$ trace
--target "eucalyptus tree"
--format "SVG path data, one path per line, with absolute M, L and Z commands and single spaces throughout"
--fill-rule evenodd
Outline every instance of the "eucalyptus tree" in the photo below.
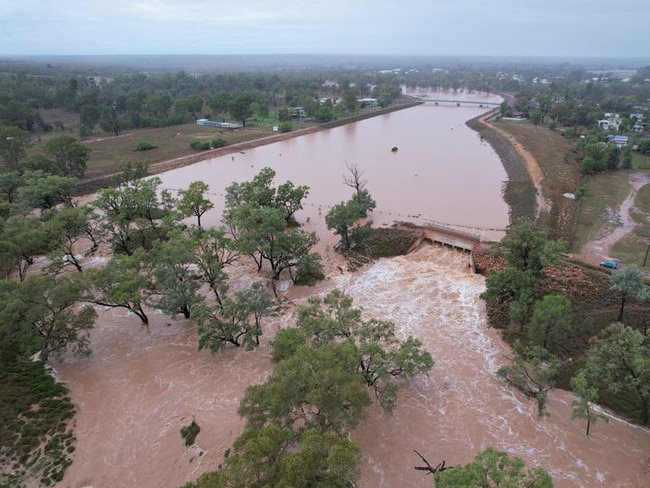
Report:
M 569 298 L 564 295 L 554 294 L 550 294 L 545 296 L 533 306 L 533 311 L 532 318 L 528 327 L 527 334 L 531 341 L 547 349 L 549 345 L 558 346 L 562 344 L 566 338 L 571 326 L 571 302 Z
M 309 188 L 305 185 L 295 186 L 290 180 L 274 188 L 273 183 L 276 173 L 272 168 L 265 167 L 249 182 L 235 182 L 226 188 L 224 216 L 224 221 L 229 224 L 235 218 L 238 211 L 241 207 L 252 208 L 262 208 L 269 207 L 281 209 L 287 223 L 295 223 L 295 213 L 303 208 L 303 201 L 308 196 Z
M 152 284 L 154 292 L 150 299 L 151 305 L 162 310 L 166 314 L 174 318 L 180 312 L 186 319 L 191 317 L 193 309 L 201 305 L 204 301 L 203 296 L 199 293 L 200 283 L 194 270 L 194 241 L 189 237 L 178 232 L 173 232 L 168 240 L 155 242 L 153 248 L 148 254 L 148 263 L 151 268 Z
M 312 428 L 321 433 L 332 431 L 340 435 L 348 434 L 365 416 L 365 409 L 371 402 L 362 377 L 357 372 L 358 361 L 359 357 L 355 346 L 349 342 L 339 343 L 330 342 L 315 348 L 304 346 L 300 347 L 290 356 L 277 363 L 272 374 L 264 384 L 250 386 L 246 390 L 240 404 L 239 413 L 246 421 L 247 428 L 258 429 L 271 424 L 298 431 L 308 428 Z
M 625 305 L 630 298 L 640 301 L 644 301 L 648 296 L 648 289 L 645 284 L 644 277 L 636 265 L 631 265 L 613 272 L 610 279 L 611 284 L 610 289 L 619 293 L 621 298 L 621 303 L 618 316 L 616 320 L 620 322 L 623 318 Z
M 44 255 L 51 249 L 51 244 L 47 238 L 47 230 L 41 220 L 32 216 L 15 215 L 8 218 L 2 225 L 0 236 L 0 268 L 6 279 L 16 272 L 20 281 L 25 281 L 29 266 L 33 265 L 37 257 Z
M 28 148 L 30 144 L 30 133 L 15 126 L 4 126 L 3 124 L 0 128 L 0 157 L 4 160 L 5 164 L 9 170 L 22 170 L 22 159 L 26 156 Z
M 389 413 L 395 409 L 398 386 L 392 379 L 398 378 L 410 379 L 420 374 L 427 375 L 435 363 L 429 352 L 423 349 L 421 341 L 411 336 L 402 342 L 397 338 L 394 324 L 389 321 L 374 319 L 364 320 L 360 309 L 354 308 L 351 297 L 347 296 L 338 289 L 334 289 L 323 298 L 310 297 L 307 304 L 298 310 L 298 327 L 305 333 L 306 341 L 316 345 L 325 343 L 346 341 L 354 345 L 358 358 L 356 371 L 363 379 L 365 384 L 373 390 L 375 396 L 384 410 Z
M 138 249 L 131 255 L 114 254 L 106 264 L 100 267 L 88 269 L 83 278 L 84 288 L 81 297 L 84 301 L 105 307 L 125 309 L 139 318 L 144 325 L 149 324 L 149 319 L 143 307 L 151 295 L 152 291 L 151 281 L 147 275 L 149 268 L 146 262 L 147 258 L 143 249 Z
M 136 248 L 142 247 L 150 249 L 154 241 L 165 234 L 167 229 L 173 227 L 179 218 L 175 209 L 176 203 L 169 191 L 160 189 L 161 181 L 158 177 L 145 178 L 147 164 L 140 162 L 122 164 L 122 173 L 117 187 L 101 189 L 98 193 L 98 198 L 92 203 L 102 217 L 102 230 L 106 240 L 111 243 L 116 251 L 127 254 L 132 254 Z
M 51 260 L 56 269 L 66 263 L 73 265 L 77 271 L 82 272 L 82 266 L 79 257 L 80 246 L 86 238 L 93 235 L 92 229 L 92 225 L 89 221 L 89 216 L 88 212 L 81 208 L 75 207 L 64 207 L 60 209 L 51 211 L 44 215 L 45 223 L 45 227 L 51 247 L 50 252 Z M 93 242 L 93 247 L 96 247 L 96 242 Z
M 539 417 L 547 415 L 546 403 L 549 391 L 553 388 L 558 366 L 558 359 L 541 346 L 529 346 L 523 348 L 516 342 L 514 355 L 509 364 L 502 367 L 498 370 L 497 374 L 522 392 L 526 397 L 536 399 Z
M 530 320 L 535 302 L 540 298 L 540 289 L 539 284 L 542 270 L 557 263 L 566 244 L 561 240 L 548 240 L 544 233 L 536 229 L 533 221 L 527 218 L 520 218 L 511 227 L 506 235 L 496 247 L 497 252 L 506 258 L 507 264 L 506 268 L 491 272 L 486 281 L 486 290 L 480 297 L 485 300 L 504 299 L 508 304 L 510 318 L 520 325 L 521 331 Z
M 498 487 L 553 488 L 552 478 L 546 470 L 537 467 L 527 468 L 523 459 L 516 457 L 511 457 L 508 453 L 488 447 L 476 456 L 475 460 L 469 464 L 450 468 L 434 473 L 435 488 L 478 487 Z
M 227 107 L 233 119 L 241 121 L 242 125 L 246 126 L 246 119 L 253 115 L 253 97 L 248 93 L 241 93 L 234 96 L 228 103 Z
M 638 398 L 641 423 L 647 424 L 650 418 L 649 410 L 650 400 L 650 347 L 647 337 L 639 331 L 621 323 L 613 323 L 591 339 L 589 348 L 586 355 L 585 374 L 590 384 L 598 387 L 600 391 L 608 391 L 614 394 L 620 394 L 627 391 L 634 393 Z
M 350 488 L 359 479 L 362 454 L 358 445 L 346 437 L 330 432 L 321 433 L 314 429 L 307 429 L 298 435 L 290 429 L 271 424 L 258 429 L 247 429 L 237 438 L 227 458 L 217 471 L 204 474 L 196 481 L 188 484 L 183 488 L 240 487 L 261 488 L 266 486 L 287 487 L 338 488 Z
M 87 163 L 90 157 L 91 150 L 85 145 L 69 135 L 59 135 L 51 138 L 44 144 L 44 151 L 55 163 L 56 174 L 67 177 L 82 178 L 85 172 Z
M 586 420 L 586 435 L 590 434 L 591 427 L 599 418 L 608 423 L 608 418 L 604 415 L 597 412 L 592 405 L 598 398 L 598 388 L 592 384 L 587 377 L 585 370 L 579 370 L 577 374 L 571 378 L 570 383 L 573 392 L 576 397 L 571 403 L 572 409 L 572 419 L 582 419 Z
M 209 190 L 209 186 L 205 183 L 201 181 L 195 181 L 190 183 L 188 189 L 184 190 L 182 189 L 178 191 L 178 195 L 179 199 L 178 204 L 178 209 L 181 213 L 183 217 L 195 216 L 197 219 L 197 224 L 200 229 L 201 225 L 201 218 L 203 214 L 214 207 L 214 205 L 209 199 L 205 197 L 205 193 Z
M 333 206 L 324 218 L 328 229 L 334 231 L 334 234 L 340 236 L 339 247 L 344 250 L 350 250 L 360 245 L 363 241 L 371 232 L 371 223 L 361 221 L 370 209 L 364 202 L 354 198 Z
M 317 242 L 315 233 L 304 232 L 295 222 L 295 213 L 301 209 L 309 188 L 305 186 L 296 186 L 291 182 L 285 182 L 276 188 L 272 184 L 276 172 L 270 168 L 264 168 L 250 182 L 234 183 L 226 189 L 226 204 L 224 212 L 224 221 L 233 235 L 239 250 L 244 254 L 250 255 L 255 261 L 260 271 L 266 261 L 270 264 L 273 280 L 278 279 L 283 270 L 294 267 L 306 256 L 311 255 L 310 251 Z
M 84 356 L 90 354 L 90 331 L 94 325 L 96 313 L 93 307 L 89 306 L 78 307 L 82 285 L 80 281 L 70 276 L 56 276 L 49 274 L 38 274 L 27 278 L 22 282 L 7 282 L 2 289 L 3 306 L 0 310 L 0 321 L 5 332 L 9 331 L 10 339 L 27 354 L 39 353 L 40 360 L 45 361 L 53 354 L 59 356 L 71 346 L 75 354 Z
M 194 250 L 194 261 L 200 271 L 201 278 L 210 288 L 213 292 L 217 303 L 221 304 L 228 289 L 226 267 L 239 260 L 240 254 L 236 247 L 236 243 L 228 237 L 225 229 L 215 227 L 207 229 L 196 227 L 190 227 L 189 234 L 196 244 Z
M 73 197 L 74 191 L 78 180 L 76 178 L 44 173 L 41 171 L 29 171 L 24 173 L 24 184 L 18 190 L 19 203 L 23 207 L 25 211 L 37 208 L 43 211 L 51 209 L 61 204 L 69 206 L 74 206 Z
M 0 173 L 0 194 L 5 201 L 11 204 L 18 202 L 19 190 L 25 183 L 23 172 L 16 170 L 4 173 Z
M 255 281 L 245 289 L 235 293 L 234 297 L 225 299 L 222 303 L 212 307 L 205 305 L 197 309 L 196 316 L 200 350 L 206 348 L 214 353 L 219 351 L 228 343 L 238 347 L 243 346 L 248 350 L 255 349 L 259 344 L 259 338 L 262 334 L 262 319 L 274 314 L 275 308 L 271 294 L 264 287 L 262 281 Z

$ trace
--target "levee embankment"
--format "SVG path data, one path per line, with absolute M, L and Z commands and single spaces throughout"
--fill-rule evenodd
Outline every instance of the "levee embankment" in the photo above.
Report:
M 508 180 L 503 189 L 504 199 L 510 208 L 510 222 L 524 216 L 534 218 L 536 202 L 536 188 L 526 166 L 524 159 L 507 137 L 486 121 L 498 114 L 498 109 L 471 119 L 467 123 L 468 127 L 478 132 L 483 139 L 488 142 L 498 155 L 508 176 Z

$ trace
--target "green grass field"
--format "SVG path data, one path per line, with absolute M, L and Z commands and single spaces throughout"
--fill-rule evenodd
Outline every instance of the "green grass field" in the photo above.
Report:
M 252 121 L 245 128 L 233 130 L 221 129 L 211 127 L 199 126 L 193 122 L 180 125 L 158 128 L 129 129 L 117 136 L 106 134 L 90 137 L 82 142 L 92 150 L 87 166 L 86 177 L 91 178 L 102 175 L 117 172 L 120 162 L 138 160 L 143 160 L 153 163 L 163 161 L 198 152 L 191 149 L 189 145 L 192 140 L 210 141 L 216 138 L 226 139 L 227 145 L 261 138 L 273 134 L 272 121 Z M 37 152 L 49 138 L 62 133 L 58 131 L 42 135 L 34 144 L 32 150 Z M 146 141 L 155 146 L 155 150 L 137 151 L 136 148 L 141 141 Z M 65 133 L 76 135 L 70 130 Z

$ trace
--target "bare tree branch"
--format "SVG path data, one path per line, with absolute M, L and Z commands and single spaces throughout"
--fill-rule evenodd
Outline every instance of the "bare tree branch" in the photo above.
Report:
M 443 471 L 451 468 L 446 466 L 446 461 L 444 460 L 439 464 L 435 467 L 432 466 L 425 457 L 421 455 L 417 450 L 413 449 L 413 450 L 427 466 L 415 466 L 414 469 L 416 470 L 427 471 L 427 474 L 432 474 Z
M 364 173 L 363 172 L 356 163 L 348 163 L 346 160 L 346 167 L 348 171 L 349 175 L 344 173 L 343 178 L 343 183 L 348 186 L 355 189 L 357 193 L 362 190 L 367 182 L 367 180 L 362 179 Z

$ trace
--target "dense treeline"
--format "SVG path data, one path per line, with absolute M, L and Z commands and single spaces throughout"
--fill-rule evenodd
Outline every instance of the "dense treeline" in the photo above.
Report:
M 645 121 L 637 117 L 648 113 L 647 101 L 650 97 L 650 84 L 644 68 L 625 79 L 616 76 L 615 70 L 605 73 L 575 64 L 538 64 L 503 62 L 464 63 L 457 60 L 441 60 L 437 63 L 424 60 L 401 60 L 391 69 L 380 69 L 376 63 L 357 64 L 345 69 L 338 67 L 321 67 L 310 70 L 303 69 L 229 72 L 112 72 L 108 75 L 32 75 L 27 71 L 0 75 L 0 151 L 14 154 L 34 132 L 62 130 L 65 125 L 60 121 L 43 119 L 42 110 L 52 109 L 79 114 L 78 135 L 83 138 L 100 133 L 119 135 L 123 130 L 180 124 L 200 118 L 228 119 L 246 125 L 246 120 L 252 117 L 264 119 L 271 117 L 281 123 L 296 117 L 306 117 L 318 122 L 326 122 L 358 110 L 360 99 L 373 97 L 381 107 L 389 105 L 401 94 L 401 87 L 432 87 L 449 90 L 463 89 L 488 92 L 507 92 L 517 94 L 516 102 L 502 105 L 502 116 L 526 116 L 535 123 L 564 128 L 565 134 L 581 143 L 583 171 L 587 174 L 631 165 L 630 149 L 634 146 L 643 153 L 650 150 Z M 598 122 L 611 112 L 618 115 L 615 132 L 604 130 Z M 626 146 L 608 144 L 611 134 L 627 134 L 631 142 Z M 599 147 L 607 143 L 606 151 Z
M 118 74 L 111 78 L 88 76 L 64 77 L 31 76 L 22 74 L 0 76 L 0 125 L 14 127 L 30 132 L 37 130 L 50 131 L 58 128 L 42 120 L 39 109 L 57 109 L 80 114 L 79 134 L 84 137 L 101 130 L 118 135 L 124 129 L 178 124 L 201 117 L 220 117 L 228 113 L 234 120 L 243 120 L 254 115 L 265 117 L 271 112 L 282 119 L 280 110 L 289 107 L 303 107 L 306 116 L 322 121 L 331 120 L 335 115 L 332 109 L 324 110 L 319 102 L 321 98 L 342 98 L 349 93 L 354 99 L 375 96 L 383 107 L 390 104 L 402 93 L 395 77 L 331 72 L 295 73 L 284 74 L 272 73 L 207 74 L 191 75 L 185 72 L 147 74 Z

